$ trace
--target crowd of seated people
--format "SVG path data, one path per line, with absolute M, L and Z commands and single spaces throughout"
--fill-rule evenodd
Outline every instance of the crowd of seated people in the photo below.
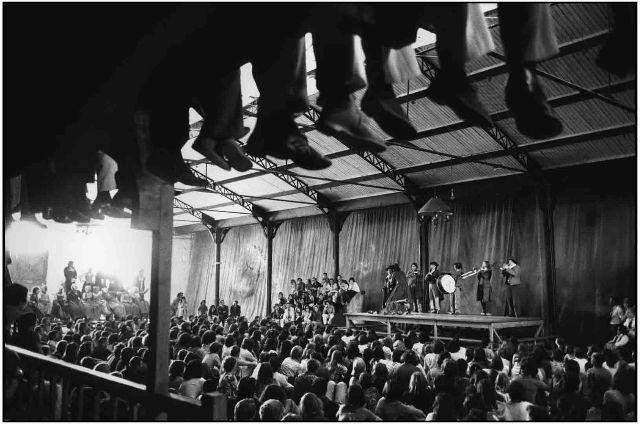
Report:
M 291 279 L 287 296 L 283 292 L 279 292 L 272 311 L 272 317 L 282 325 L 287 322 L 293 322 L 300 318 L 304 324 L 315 323 L 327 325 L 333 322 L 336 312 L 343 310 L 346 306 L 357 294 L 361 293 L 360 287 L 353 277 L 345 281 L 340 274 L 336 279 L 328 278 L 327 273 L 323 273 L 320 281 L 315 277 L 307 279 L 305 284 L 302 278 Z
M 170 342 L 169 391 L 198 400 L 203 394 L 218 392 L 227 396 L 227 415 L 237 421 L 372 421 L 383 420 L 406 421 L 527 421 L 611 421 L 636 420 L 636 402 L 635 337 L 629 336 L 628 328 L 622 323 L 616 331 L 629 339 L 624 344 L 606 343 L 582 346 L 569 344 L 562 338 L 536 343 L 520 343 L 515 337 L 493 346 L 486 340 L 479 345 L 462 345 L 457 338 L 446 342 L 431 338 L 429 328 L 416 326 L 386 337 L 370 330 L 342 329 L 317 322 L 305 322 L 301 316 L 284 324 L 270 316 L 249 321 L 245 318 L 210 319 L 206 314 L 186 317 L 171 317 Z M 148 349 L 148 321 L 137 318 L 88 322 L 84 319 L 65 322 L 47 316 L 38 320 L 33 312 L 19 315 L 7 338 L 11 343 L 51 357 L 144 384 L 151 353 Z M 5 373 L 5 389 L 13 383 L 7 376 L 19 375 L 14 369 Z

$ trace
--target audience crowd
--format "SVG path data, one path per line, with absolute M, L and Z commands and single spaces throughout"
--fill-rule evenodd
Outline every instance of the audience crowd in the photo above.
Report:
M 497 421 L 619 421 L 636 419 L 635 333 L 629 334 L 630 321 L 635 328 L 635 309 L 627 306 L 613 340 L 588 346 L 569 345 L 562 337 L 533 344 L 511 338 L 493 347 L 486 339 L 479 345 L 464 345 L 457 338 L 447 341 L 431 338 L 428 328 L 410 326 L 387 337 L 370 330 L 343 329 L 299 317 L 283 323 L 274 316 L 249 320 L 241 316 L 221 320 L 204 314 L 171 318 L 170 341 L 169 391 L 198 400 L 204 393 L 220 392 L 227 396 L 228 417 L 236 421 Z M 26 305 L 26 288 L 9 287 L 5 317 L 16 324 L 8 327 L 5 319 L 5 339 L 12 344 L 70 363 L 144 384 L 152 353 L 148 349 L 148 320 L 135 317 L 89 321 L 84 318 L 64 321 L 46 316 L 38 319 L 34 313 L 15 314 L 15 310 Z M 20 361 L 5 351 L 5 362 L 5 400 L 15 392 L 10 390 Z

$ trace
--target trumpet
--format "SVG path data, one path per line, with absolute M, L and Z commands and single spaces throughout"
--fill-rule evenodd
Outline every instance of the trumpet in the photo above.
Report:
M 460 279 L 465 279 L 472 276 L 477 274 L 480 271 L 476 268 L 474 268 L 474 269 L 465 273 L 460 276 Z
M 507 263 L 506 263 L 501 266 L 500 270 L 504 270 L 513 268 L 516 265 L 510 265 Z

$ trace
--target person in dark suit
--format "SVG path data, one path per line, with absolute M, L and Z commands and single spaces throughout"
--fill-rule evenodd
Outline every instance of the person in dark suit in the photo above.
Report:
M 505 283 L 507 287 L 507 292 L 504 316 L 518 317 L 517 308 L 518 300 L 517 288 L 521 283 L 520 275 L 521 271 L 520 267 L 514 257 L 509 257 L 507 263 L 501 268 L 502 274 L 505 278 Z
M 223 300 L 219 300 L 218 312 L 218 316 L 221 323 L 225 322 L 229 315 L 229 309 L 227 305 L 225 305 Z
M 477 288 L 477 301 L 481 302 L 482 310 L 481 315 L 491 315 L 487 310 L 488 304 L 491 300 L 491 292 L 492 290 L 490 282 L 492 275 L 492 271 L 488 261 L 483 261 L 480 270 L 478 271 L 477 278 L 478 283 Z
M 241 308 L 237 300 L 236 300 L 232 306 L 230 308 L 230 313 L 231 317 L 238 318 L 240 317 L 241 313 Z
M 72 284 L 76 281 L 77 277 L 77 272 L 74 267 L 74 262 L 69 260 L 68 265 L 68 266 L 64 268 L 65 286 L 65 292 L 67 292 L 68 293 L 71 289 Z
M 440 292 L 437 286 L 437 282 L 440 275 L 438 268 L 439 264 L 433 260 L 429 265 L 429 272 L 425 276 L 425 282 L 428 287 L 429 313 L 438 313 L 440 308 Z

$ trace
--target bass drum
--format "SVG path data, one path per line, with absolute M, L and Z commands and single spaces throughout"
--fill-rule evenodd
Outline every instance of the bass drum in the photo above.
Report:
M 437 285 L 439 290 L 443 293 L 448 294 L 454 293 L 456 289 L 455 279 L 449 274 L 441 274 L 437 281 Z

